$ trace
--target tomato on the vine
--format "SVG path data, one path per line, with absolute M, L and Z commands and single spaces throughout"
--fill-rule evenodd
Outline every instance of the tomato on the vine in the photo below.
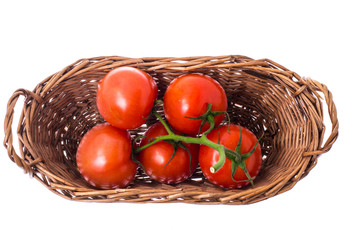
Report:
M 153 78 L 145 72 L 139 69 L 131 67 L 120 67 L 110 71 L 98 84 L 97 97 L 97 105 L 99 112 L 107 122 L 116 127 L 123 129 L 134 129 L 139 127 L 145 122 L 151 111 L 158 94 L 158 88 Z
M 175 184 L 186 180 L 193 174 L 198 164 L 198 153 L 199 147 L 197 144 L 193 144 L 180 142 L 179 145 L 174 148 L 174 145 L 168 142 L 160 141 L 146 148 L 139 153 L 138 159 L 147 175 L 152 179 L 165 184 Z M 140 147 L 145 145 L 153 141 L 155 137 L 167 135 L 168 134 L 161 122 L 158 122 L 148 128 L 140 142 Z M 174 153 L 176 147 L 176 152 Z
M 238 166 L 233 176 L 232 163 L 227 157 L 224 164 L 219 170 L 214 173 L 211 172 L 211 168 L 219 159 L 219 153 L 214 149 L 204 145 L 201 145 L 199 152 L 199 162 L 202 172 L 209 181 L 224 188 L 240 188 L 250 183 L 250 182 L 244 171 Z M 241 127 L 241 132 L 242 138 L 240 150 L 241 154 L 249 153 L 256 145 L 255 151 L 245 160 L 246 169 L 253 180 L 259 173 L 262 163 L 262 155 L 259 143 L 256 147 L 258 140 L 254 134 L 249 130 L 247 128 Z M 240 136 L 240 127 L 237 125 L 224 125 L 211 131 L 206 137 L 213 142 L 222 144 L 227 148 L 231 150 L 235 150 L 239 142 Z
M 198 134 L 202 121 L 200 120 L 189 119 L 188 117 L 198 117 L 205 113 L 209 104 L 212 104 L 212 111 L 221 111 L 225 112 L 227 109 L 227 98 L 224 90 L 218 82 L 209 76 L 203 74 L 193 73 L 191 74 L 187 74 L 180 76 L 172 81 L 165 92 L 164 99 L 164 110 L 165 116 L 170 125 L 175 129 L 186 134 L 193 135 Z M 224 114 L 221 114 L 214 117 L 215 121 L 215 126 L 219 125 L 224 118 Z M 206 131 L 210 126 L 207 122 L 202 128 L 200 132 Z
M 131 136 L 127 131 L 114 127 L 107 123 L 97 125 L 88 131 L 81 140 L 77 150 L 76 159 L 79 171 L 86 181 L 94 187 L 104 189 L 111 189 L 125 187 L 131 183 L 134 179 L 137 171 L 137 165 L 131 158 Z

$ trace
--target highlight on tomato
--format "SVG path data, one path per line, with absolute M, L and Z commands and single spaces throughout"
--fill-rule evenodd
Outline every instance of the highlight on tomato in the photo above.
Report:
M 195 144 L 180 142 L 176 142 L 160 141 L 142 150 L 138 155 L 138 159 L 146 174 L 152 179 L 165 184 L 176 184 L 184 181 L 192 175 L 198 165 L 198 155 L 199 145 Z M 160 121 L 152 125 L 151 125 L 145 133 L 143 138 L 141 139 L 140 146 L 141 147 L 153 141 L 155 137 L 167 135 L 167 131 Z
M 97 105 L 99 112 L 107 122 L 116 127 L 123 129 L 134 129 L 140 127 L 146 120 L 151 112 L 154 102 L 157 98 L 158 90 L 157 86 L 153 78 L 145 72 L 137 68 L 129 67 L 119 67 L 112 70 L 102 79 L 98 82 L 97 97 Z
M 125 130 L 114 127 L 107 123 L 97 125 L 88 131 L 81 140 L 76 153 L 76 160 L 79 171 L 86 181 L 91 185 L 97 188 L 104 189 L 109 189 L 122 188 L 127 186 L 134 180 L 137 170 L 137 164 L 131 160 L 132 145 L 130 134 Z
M 212 167 L 219 161 L 219 153 L 214 149 L 204 145 L 201 146 L 199 152 L 199 165 L 205 177 L 211 182 L 223 188 L 240 188 L 245 186 L 255 179 L 259 172 L 262 164 L 262 155 L 260 147 L 257 137 L 248 129 L 237 125 L 224 125 L 211 131 L 206 137 L 211 141 L 220 144 L 231 150 L 238 152 L 241 156 L 242 161 L 235 162 L 227 158 L 226 159 L 224 164 L 218 171 L 214 172 Z
M 164 95 L 164 109 L 165 117 L 171 126 L 175 129 L 185 134 L 194 135 L 204 132 L 210 127 L 209 123 L 205 123 L 209 115 L 201 117 L 207 110 L 210 103 L 211 105 L 212 114 L 209 114 L 214 116 L 215 126 L 218 126 L 222 121 L 228 105 L 225 91 L 219 83 L 209 76 L 198 73 L 193 73 L 180 76 L 173 80 L 169 85 Z

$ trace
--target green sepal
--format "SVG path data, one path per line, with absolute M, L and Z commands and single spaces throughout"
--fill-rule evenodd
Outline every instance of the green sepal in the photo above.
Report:
M 241 154 L 241 150 L 242 136 L 242 130 L 240 125 L 239 124 L 240 134 L 240 135 L 238 143 L 235 149 L 236 152 L 240 154 Z
M 200 119 L 206 120 L 207 116 L 212 113 L 211 108 L 212 110 L 212 103 L 209 103 L 205 112 L 205 113 L 197 117 L 189 117 L 185 116 L 185 118 L 188 118 L 194 120 L 202 120 Z
M 235 173 L 236 173 L 237 169 L 239 166 L 240 165 L 235 162 L 236 161 L 232 161 L 231 168 L 231 173 L 232 171 L 231 178 L 232 176 L 232 181 L 237 183 L 244 182 L 250 182 L 248 181 L 252 182 L 253 178 L 252 179 L 250 175 L 247 175 L 248 179 L 246 180 L 235 180 L 234 177 Z M 252 184 L 253 186 L 253 183 Z
M 262 139 L 263 135 L 257 140 L 257 141 L 251 151 L 243 154 L 241 154 L 243 160 L 245 160 L 251 156 L 256 149 L 257 146 L 261 139 Z
M 200 126 L 198 134 L 202 133 L 201 132 L 201 130 L 203 126 L 206 122 L 209 122 L 210 126 L 209 129 L 204 132 L 203 135 L 207 135 L 209 133 L 213 130 L 215 125 L 215 121 L 214 116 L 210 115 L 208 115 L 205 121 L 204 120 Z
M 244 160 L 242 160 L 238 165 L 244 172 L 245 174 L 248 179 L 249 180 L 244 180 L 246 181 L 250 181 L 251 185 L 254 186 L 254 184 L 253 180 L 248 171 Z
M 234 161 L 232 161 L 231 164 L 231 172 L 232 180 L 235 181 L 233 177 L 234 177 L 235 174 L 238 167 L 238 164 Z
M 227 120 L 227 124 L 230 125 L 231 123 L 230 116 L 228 112 L 226 111 L 213 111 L 212 114 L 213 116 L 217 116 L 223 114 L 225 115 Z
M 186 145 L 181 142 L 180 142 L 178 146 L 182 148 L 188 153 L 190 162 L 189 163 L 189 172 L 191 172 L 192 160 L 191 152 L 190 151 Z
M 132 149 L 131 156 L 131 158 L 133 162 L 134 162 L 143 170 L 144 170 L 144 166 L 142 164 L 138 159 L 137 161 L 136 154 Z
M 165 141 L 167 142 L 171 144 L 172 144 L 173 148 L 174 148 L 174 150 L 171 157 L 170 158 L 164 166 L 163 169 L 167 166 L 174 157 L 176 153 L 178 146 L 178 144 L 172 141 Z
M 199 130 L 197 134 L 200 135 L 201 134 L 201 130 L 207 121 L 207 119 L 203 119 L 200 125 Z

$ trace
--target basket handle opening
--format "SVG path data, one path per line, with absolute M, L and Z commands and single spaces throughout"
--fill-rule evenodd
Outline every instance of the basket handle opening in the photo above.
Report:
M 332 124 L 331 131 L 327 139 L 323 145 L 319 147 L 319 149 L 312 151 L 304 152 L 302 156 L 320 155 L 324 153 L 329 151 L 334 143 L 337 139 L 338 135 L 339 124 L 337 116 L 337 112 L 336 107 L 334 103 L 332 93 L 328 90 L 327 86 L 323 84 L 309 78 L 305 79 L 307 80 L 303 80 L 304 83 L 311 88 L 315 88 L 314 89 L 319 92 L 322 92 L 325 99 L 325 102 L 327 105 L 328 112 L 331 123 Z
M 12 128 L 14 119 L 15 107 L 18 100 L 20 96 L 25 97 L 25 102 L 31 99 L 35 99 L 38 103 L 42 102 L 42 98 L 33 92 L 25 89 L 17 89 L 10 98 L 7 105 L 7 109 L 4 124 L 4 129 L 5 135 L 3 144 L 7 150 L 10 159 L 14 162 L 20 167 L 24 169 L 25 173 L 31 172 L 31 164 L 29 164 L 25 161 L 24 157 L 20 157 L 16 152 L 14 145 L 13 131 Z M 19 122 L 18 132 L 19 134 L 20 125 L 22 124 L 24 116 L 25 108 L 23 108 L 21 116 Z M 20 138 L 17 139 L 20 141 Z

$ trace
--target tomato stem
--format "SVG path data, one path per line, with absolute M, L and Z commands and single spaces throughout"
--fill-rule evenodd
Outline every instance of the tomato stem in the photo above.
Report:
M 188 136 L 176 135 L 171 129 L 165 121 L 158 113 L 154 111 L 154 114 L 164 126 L 168 132 L 168 135 L 160 136 L 156 137 L 153 141 L 134 150 L 136 154 L 145 149 L 158 142 L 171 140 L 181 142 L 192 143 L 196 144 L 205 145 L 218 151 L 219 153 L 219 158 L 218 162 L 211 167 L 210 171 L 214 173 L 216 172 L 224 165 L 226 158 L 236 161 L 236 159 L 241 159 L 241 155 L 236 152 L 226 148 L 222 145 L 211 141 L 207 138 L 207 132 L 210 132 L 214 127 L 214 122 L 210 122 L 210 128 L 203 134 L 199 137 L 192 137 Z M 213 118 L 211 115 L 210 119 Z
M 161 136 L 156 137 L 153 141 L 136 149 L 135 150 L 136 153 L 138 153 L 143 150 L 158 142 L 168 140 L 182 141 L 182 142 L 199 144 L 208 146 L 217 150 L 219 150 L 219 146 L 223 146 L 221 145 L 219 145 L 211 141 L 206 138 L 201 137 L 199 138 L 185 136 L 179 135 L 172 133 L 172 134 Z
M 172 131 L 170 127 L 160 115 L 155 111 L 153 111 L 153 113 L 159 120 L 165 128 L 169 135 L 175 135 L 173 131 Z
M 237 146 L 235 151 L 227 148 L 224 145 L 220 144 L 220 137 L 217 143 L 213 142 L 207 138 L 207 134 L 211 132 L 215 127 L 214 116 L 224 113 L 222 112 L 211 112 L 211 104 L 209 104 L 206 113 L 199 117 L 194 118 L 192 117 L 186 117 L 192 119 L 202 119 L 206 122 L 209 122 L 210 126 L 208 130 L 203 133 L 200 137 L 195 137 L 179 135 L 175 134 L 165 120 L 161 117 L 159 113 L 155 111 L 153 111 L 154 114 L 164 126 L 168 134 L 168 135 L 161 136 L 155 137 L 153 141 L 149 142 L 149 143 L 138 148 L 134 149 L 134 155 L 149 147 L 161 141 L 170 141 L 190 143 L 204 145 L 214 149 L 219 152 L 219 159 L 214 165 L 210 167 L 210 173 L 215 173 L 224 166 L 227 157 L 232 163 L 232 178 L 238 166 L 243 170 L 249 181 L 253 186 L 253 180 L 249 174 L 246 167 L 245 160 L 247 158 L 253 153 L 260 140 L 260 138 L 253 148 L 249 153 L 241 154 L 240 150 L 242 138 L 241 127 L 240 128 L 240 138 Z M 173 156 L 172 156 L 169 161 L 170 162 Z M 203 122 L 200 128 L 202 128 Z M 176 148 L 174 152 L 175 154 Z
M 184 117 L 186 118 L 194 120 L 202 120 L 199 128 L 198 135 L 200 135 L 201 134 L 201 130 L 207 121 L 210 125 L 209 129 L 202 134 L 206 134 L 205 135 L 207 134 L 212 130 L 215 128 L 215 116 L 225 114 L 227 117 L 230 124 L 230 119 L 228 113 L 224 111 L 212 111 L 212 103 L 208 103 L 205 113 L 200 116 L 196 117 Z

